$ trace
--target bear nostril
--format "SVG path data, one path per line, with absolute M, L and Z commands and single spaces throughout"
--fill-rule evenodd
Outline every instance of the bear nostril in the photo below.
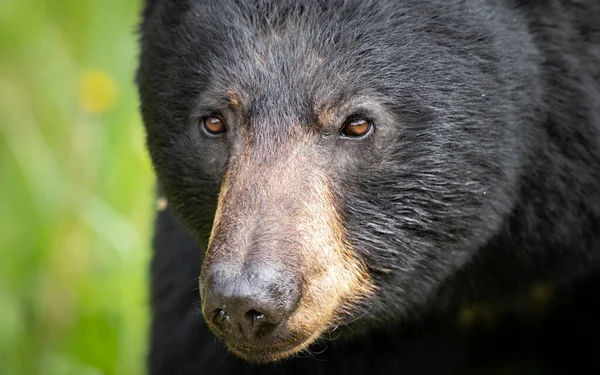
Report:
M 212 319 L 211 319 L 213 323 L 221 329 L 224 330 L 228 328 L 230 324 L 230 317 L 228 313 L 222 309 L 216 309 L 211 312 Z
M 222 309 L 218 309 L 218 311 L 216 317 L 220 319 L 221 320 L 227 320 L 229 319 L 229 315 L 223 310 Z
M 255 322 L 261 320 L 262 320 L 265 318 L 264 314 L 256 310 L 252 309 L 250 310 L 244 314 L 244 317 L 250 322 Z

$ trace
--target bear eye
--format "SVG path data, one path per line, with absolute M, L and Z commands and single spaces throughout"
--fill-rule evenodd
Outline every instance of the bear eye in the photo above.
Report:
M 365 136 L 370 133 L 373 126 L 371 122 L 365 119 L 348 119 L 344 124 L 341 130 L 341 132 L 344 137 L 355 138 L 360 138 Z
M 202 128 L 208 135 L 213 136 L 219 135 L 226 132 L 226 128 L 224 122 L 219 118 L 215 116 L 210 116 L 201 119 L 201 124 L 200 124 Z

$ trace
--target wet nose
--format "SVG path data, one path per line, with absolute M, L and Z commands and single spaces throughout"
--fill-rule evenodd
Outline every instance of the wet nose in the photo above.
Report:
M 241 272 L 235 271 L 230 267 L 221 267 L 213 272 L 207 277 L 203 293 L 203 312 L 205 319 L 225 337 L 252 341 L 264 338 L 274 333 L 279 325 L 283 321 L 292 313 L 296 306 L 299 298 L 299 286 L 294 277 L 271 266 L 265 264 L 245 267 Z

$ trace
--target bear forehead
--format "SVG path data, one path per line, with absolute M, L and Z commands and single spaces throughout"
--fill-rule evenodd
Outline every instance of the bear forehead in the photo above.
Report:
M 207 58 L 202 61 L 210 69 L 215 69 L 224 64 L 229 65 L 252 61 L 243 68 L 261 70 L 275 74 L 287 69 L 287 76 L 303 77 L 311 73 L 314 68 L 334 71 L 361 72 L 366 65 L 373 65 L 368 71 L 369 76 L 383 76 L 398 71 L 397 64 L 417 56 L 435 58 L 446 53 L 436 49 L 440 38 L 444 38 L 445 30 L 430 36 L 428 30 L 436 28 L 439 10 L 411 12 L 411 6 L 406 4 L 383 5 L 378 2 L 366 1 L 333 1 L 297 2 L 299 1 L 253 2 L 221 1 L 216 4 L 212 1 L 202 2 L 194 1 L 183 15 L 176 37 L 180 39 L 182 46 L 204 53 Z M 215 17 L 215 12 L 220 12 L 219 17 Z M 431 27 L 422 25 L 431 23 Z
M 492 30 L 471 27 L 480 23 L 480 15 L 456 4 L 452 6 L 440 1 L 430 0 L 423 4 L 410 1 L 382 4 L 376 1 L 339 0 L 302 2 L 294 1 L 264 1 L 244 2 L 225 0 L 221 1 L 191 1 L 185 5 L 169 3 L 145 25 L 153 34 L 144 41 L 150 49 L 156 49 L 155 55 L 171 56 L 160 76 L 190 86 L 198 80 L 196 87 L 210 87 L 201 83 L 210 81 L 215 90 L 234 89 L 251 92 L 255 98 L 260 97 L 262 89 L 265 93 L 292 91 L 296 97 L 329 95 L 333 84 L 341 92 L 350 96 L 365 90 L 377 91 L 387 96 L 404 96 L 406 92 L 423 92 L 427 86 L 456 87 L 456 81 L 468 73 L 471 86 L 480 84 L 473 76 L 492 70 L 484 59 L 468 59 L 463 56 L 478 48 L 486 48 L 486 55 L 495 55 L 488 47 L 496 47 Z M 456 13 L 462 9 L 465 13 L 460 15 L 461 25 L 456 25 Z M 470 51 L 465 51 L 463 40 L 471 40 Z M 187 82 L 180 82 L 184 75 Z M 491 19 L 487 23 L 498 21 Z
M 444 51 L 436 51 L 428 38 L 417 39 L 411 36 L 412 22 L 406 14 L 396 9 L 386 14 L 384 7 L 370 7 L 371 2 L 336 1 L 312 2 L 306 4 L 284 1 L 271 3 L 269 7 L 258 1 L 255 10 L 248 5 L 227 1 L 219 4 L 218 11 L 227 15 L 214 18 L 215 4 L 208 2 L 192 2 L 191 8 L 185 13 L 180 31 L 174 36 L 176 44 L 184 47 L 179 52 L 194 74 L 188 74 L 188 80 L 204 77 L 196 87 L 205 91 L 204 98 L 224 97 L 234 104 L 262 103 L 261 106 L 302 109 L 303 113 L 328 111 L 324 106 L 338 106 L 345 103 L 365 101 L 377 97 L 395 95 L 408 96 L 422 90 L 423 82 L 437 77 L 439 64 L 414 64 L 415 59 L 433 61 L 426 55 L 445 55 Z M 179 75 L 187 68 L 180 64 L 175 72 Z M 390 30 L 386 23 L 398 24 Z M 424 44 L 415 49 L 415 43 Z

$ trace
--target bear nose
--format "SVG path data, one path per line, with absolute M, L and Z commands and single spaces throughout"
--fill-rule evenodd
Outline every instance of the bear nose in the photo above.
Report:
M 211 323 L 225 338 L 230 338 L 254 341 L 268 336 L 274 332 L 282 321 L 286 319 L 294 310 L 299 299 L 299 286 L 293 277 L 280 272 L 268 265 L 261 265 L 250 267 L 245 267 L 241 272 L 222 267 L 209 275 L 204 286 L 202 310 L 206 320 Z

